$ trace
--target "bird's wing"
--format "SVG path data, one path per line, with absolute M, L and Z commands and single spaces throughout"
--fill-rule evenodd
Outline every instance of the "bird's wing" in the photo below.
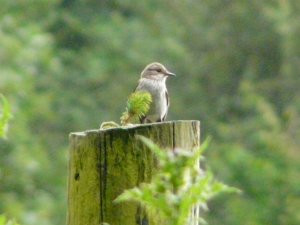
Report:
M 170 103 L 169 102 L 169 98 L 168 91 L 166 89 L 165 94 L 167 105 L 168 108 Z
M 170 102 L 169 99 L 168 91 L 166 89 L 165 94 L 165 95 L 167 106 L 167 108 L 165 113 L 162 117 L 162 121 L 165 121 L 167 115 Z

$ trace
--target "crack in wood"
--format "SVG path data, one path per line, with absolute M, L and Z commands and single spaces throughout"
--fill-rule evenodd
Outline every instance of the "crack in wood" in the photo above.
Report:
M 176 137 L 175 130 L 175 123 L 172 123 L 172 145 L 173 151 L 174 151 L 176 147 L 176 143 L 175 138 Z
M 100 189 L 99 187 L 100 197 L 100 220 L 99 224 L 102 224 L 100 223 L 104 222 L 104 218 L 103 201 L 103 191 L 102 193 L 103 186 L 103 182 L 102 165 L 102 149 L 101 142 L 102 144 L 101 138 L 101 134 L 100 137 L 100 143 L 98 145 L 98 151 L 100 152 L 99 156 L 100 154 L 99 161 L 100 164 L 99 169 L 99 178 L 100 180 L 99 185 Z

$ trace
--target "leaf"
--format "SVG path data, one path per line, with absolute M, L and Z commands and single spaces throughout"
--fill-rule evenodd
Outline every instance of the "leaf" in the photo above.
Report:
M 108 121 L 101 123 L 100 128 L 101 129 L 105 129 L 116 128 L 120 127 L 120 125 L 113 121 Z
M 13 220 L 8 220 L 5 215 L 0 215 L 0 225 L 20 225 L 18 223 Z
M 218 194 L 225 192 L 236 192 L 236 189 L 230 187 L 215 180 L 212 173 L 208 171 L 201 174 L 198 162 L 204 150 L 208 147 L 210 139 L 207 139 L 202 145 L 202 147 L 191 151 L 187 149 L 178 149 L 174 152 L 161 149 L 161 148 L 148 138 L 139 135 L 135 135 L 156 155 L 160 165 L 158 173 L 153 176 L 151 183 L 143 184 L 139 187 L 124 191 L 114 202 L 133 201 L 138 202 L 147 208 L 159 214 L 160 218 L 165 218 L 166 225 L 182 225 L 187 223 L 191 219 L 195 222 L 205 222 L 201 216 L 190 215 L 193 208 L 196 205 L 206 206 L 208 200 Z
M 167 151 L 162 151 L 164 150 L 160 149 L 158 145 L 157 145 L 151 140 L 150 139 L 140 135 L 136 135 L 136 137 L 142 141 L 154 154 L 158 157 L 161 162 L 165 160 L 166 160 L 167 156 Z
M 12 117 L 11 112 L 10 106 L 8 102 L 5 97 L 1 94 L 0 95 L 0 99 L 2 103 L 2 106 L 0 118 L 0 137 L 6 137 L 7 127 L 8 122 L 11 118 Z

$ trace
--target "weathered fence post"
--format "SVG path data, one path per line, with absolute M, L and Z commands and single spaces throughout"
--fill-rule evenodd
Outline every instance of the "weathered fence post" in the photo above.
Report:
M 175 148 L 185 148 L 190 149 L 199 146 L 200 136 L 200 121 L 172 121 L 160 123 L 139 125 L 133 127 L 124 129 L 120 128 L 116 128 L 104 130 L 91 130 L 83 132 L 71 133 L 70 138 L 71 145 L 70 150 L 69 172 L 68 185 L 68 212 L 67 225 L 99 225 L 105 222 L 111 225 L 158 225 L 154 221 L 138 204 L 130 202 L 116 204 L 112 201 L 126 189 L 132 188 L 142 182 L 149 182 L 156 168 L 156 161 L 151 153 L 140 141 L 135 138 L 136 134 L 142 135 L 151 139 L 163 148 L 171 150 Z

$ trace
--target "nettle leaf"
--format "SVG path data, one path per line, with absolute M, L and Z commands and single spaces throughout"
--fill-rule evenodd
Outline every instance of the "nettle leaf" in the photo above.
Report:
M 221 182 L 215 180 L 212 173 L 209 171 L 200 173 L 199 161 L 202 156 L 203 151 L 208 147 L 209 139 L 204 142 L 201 148 L 195 149 L 193 151 L 185 149 L 177 149 L 174 151 L 167 151 L 162 149 L 147 138 L 141 136 L 137 136 L 156 156 L 158 161 L 159 171 L 152 179 L 151 183 L 144 184 L 129 190 L 124 191 L 116 200 L 117 202 L 130 201 L 136 201 L 143 205 L 148 209 L 157 212 L 157 216 L 165 221 L 165 225 L 184 225 L 188 223 L 188 221 L 200 221 L 203 225 L 206 221 L 199 215 L 195 215 L 191 216 L 192 209 L 196 206 L 206 208 L 207 202 L 213 197 L 221 193 L 228 192 L 237 192 L 237 189 L 229 187 Z

